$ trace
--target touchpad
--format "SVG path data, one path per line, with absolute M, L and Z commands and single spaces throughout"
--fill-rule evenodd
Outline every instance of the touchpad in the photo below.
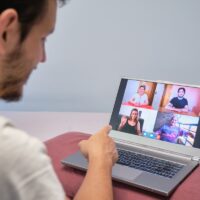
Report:
M 119 165 L 120 164 L 115 164 L 112 170 L 112 174 L 113 178 L 115 178 L 125 180 L 133 180 L 139 176 L 142 172 L 139 170 L 125 166 Z

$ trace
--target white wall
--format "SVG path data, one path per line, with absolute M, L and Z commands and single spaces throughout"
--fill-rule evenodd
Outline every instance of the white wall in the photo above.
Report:
M 199 75 L 200 57 L 200 0 L 103 0 L 71 0 L 64 8 L 60 9 L 58 15 L 57 28 L 54 34 L 48 40 L 47 47 L 48 61 L 39 68 L 32 76 L 24 90 L 24 99 L 19 103 L 6 103 L 0 102 L 0 110 L 43 111 L 74 111 L 111 112 L 119 83 L 120 78 L 124 76 L 151 79 L 159 79 L 197 84 L 200 83 Z

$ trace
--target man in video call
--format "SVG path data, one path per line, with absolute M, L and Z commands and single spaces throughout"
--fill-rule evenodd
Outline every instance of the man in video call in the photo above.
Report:
M 166 109 L 177 112 L 188 112 L 189 110 L 188 105 L 188 101 L 185 97 L 184 99 L 184 96 L 186 92 L 185 88 L 181 87 L 179 88 L 178 89 L 178 93 L 177 91 L 178 96 L 171 99 L 167 106 L 166 105 Z
M 135 105 L 136 106 L 144 106 L 149 104 L 148 99 L 148 97 L 146 93 L 145 94 L 146 86 L 144 85 L 140 85 L 138 89 L 138 91 L 129 102 Z
M 34 70 L 39 62 L 45 62 L 46 58 L 45 51 L 45 41 L 49 34 L 53 32 L 56 19 L 57 3 L 65 4 L 65 0 L 1 0 L 0 3 L 0 98 L 9 101 L 19 100 L 23 92 L 23 87 L 32 71 Z M 20 130 L 16 128 L 4 117 L 0 117 L 0 196 L 0 200 L 61 200 L 68 199 L 53 169 L 50 159 L 47 154 L 46 149 L 43 143 Z M 112 182 L 111 176 L 112 168 L 117 159 L 117 153 L 114 142 L 108 135 L 111 127 L 107 126 L 88 139 L 79 143 L 81 152 L 85 155 L 89 162 L 86 176 L 74 199 L 77 200 L 82 199 L 109 200 L 113 199 Z

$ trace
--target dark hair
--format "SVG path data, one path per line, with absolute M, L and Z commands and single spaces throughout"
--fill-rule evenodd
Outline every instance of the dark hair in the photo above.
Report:
M 134 108 L 133 108 L 130 113 L 129 119 L 131 119 L 132 112 L 135 111 L 136 111 L 138 115 L 137 118 L 139 117 L 139 113 L 138 109 Z M 139 119 L 136 119 L 136 123 L 138 120 Z
M 181 87 L 178 89 L 178 93 L 181 89 L 182 90 L 184 91 L 184 94 L 186 92 L 185 88 Z
M 139 88 L 144 88 L 145 91 L 146 87 L 145 85 L 144 85 L 140 85 Z
M 1 13 L 7 9 L 11 8 L 16 10 L 18 14 L 19 22 L 21 26 L 21 35 L 20 42 L 22 42 L 26 37 L 30 31 L 33 25 L 39 21 L 43 16 L 44 15 L 47 4 L 47 3 L 52 0 L 1 0 L 0 7 L 0 13 Z M 66 1 L 67 0 L 58 0 L 61 5 L 64 5 Z

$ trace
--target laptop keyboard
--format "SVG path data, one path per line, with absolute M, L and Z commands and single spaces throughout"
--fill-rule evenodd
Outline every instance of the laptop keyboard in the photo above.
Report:
M 180 164 L 165 160 L 160 159 L 155 157 L 142 154 L 137 152 L 138 153 L 134 152 L 120 149 L 118 149 L 119 158 L 117 162 L 118 163 L 122 165 L 128 166 L 133 168 L 141 170 L 154 174 L 169 178 L 171 178 L 185 165 Z

